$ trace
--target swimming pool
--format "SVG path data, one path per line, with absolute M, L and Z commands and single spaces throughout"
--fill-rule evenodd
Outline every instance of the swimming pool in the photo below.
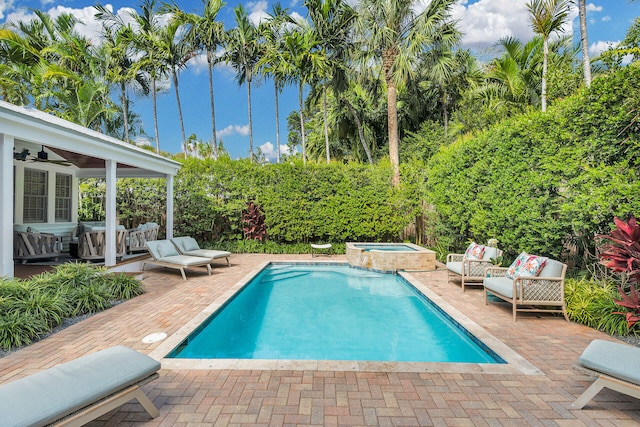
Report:
M 467 331 L 400 276 L 377 273 L 335 264 L 321 265 L 273 264 L 268 266 L 229 300 L 212 314 L 166 357 L 182 359 L 257 359 L 338 360 L 428 362 L 453 362 L 490 364 L 504 363 L 503 359 Z

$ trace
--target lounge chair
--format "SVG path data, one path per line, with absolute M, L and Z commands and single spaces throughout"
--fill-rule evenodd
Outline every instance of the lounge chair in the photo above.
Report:
M 151 260 L 145 259 L 143 262 L 142 271 L 147 264 L 157 265 L 169 268 L 179 269 L 184 280 L 186 280 L 185 267 L 189 267 L 206 266 L 209 275 L 211 275 L 211 265 L 210 267 L 211 258 L 179 254 L 174 244 L 168 240 L 158 240 L 146 242 L 146 246 L 152 258 Z
M 453 277 L 455 278 L 460 277 L 462 292 L 465 292 L 465 286 L 474 283 L 481 286 L 485 276 L 483 270 L 493 265 L 492 259 L 497 259 L 503 252 L 494 247 L 478 245 L 472 242 L 464 254 L 457 254 L 453 253 L 447 255 L 446 264 L 449 280 Z M 471 254 L 478 246 L 482 250 L 475 256 Z
M 564 279 L 567 267 L 566 265 L 556 260 L 539 257 L 545 262 L 533 273 L 526 271 L 526 269 L 512 270 L 519 260 L 524 259 L 525 264 L 532 256 L 522 252 L 510 268 L 491 267 L 485 268 L 485 276 L 483 281 L 485 305 L 488 305 L 488 295 L 491 294 L 496 297 L 512 304 L 513 320 L 516 321 L 517 312 L 541 312 L 562 313 L 565 319 L 569 322 L 564 296 Z M 515 272 L 515 276 L 509 273 Z
M 574 367 L 585 371 L 590 375 L 598 375 L 596 381 L 579 396 L 572 406 L 581 409 L 605 387 L 633 397 L 640 399 L 640 372 L 637 368 L 640 364 L 640 348 L 610 341 L 600 340 L 594 340 L 587 346 Z
M 214 259 L 221 258 L 225 258 L 228 266 L 230 266 L 229 257 L 232 252 L 225 251 L 202 249 L 201 250 L 197 242 L 194 238 L 186 236 L 176 237 L 171 239 L 171 241 L 182 255 L 187 255 Z
M 159 362 L 141 353 L 123 346 L 117 346 L 97 352 L 8 383 L 0 385 L 0 424 L 4 426 L 42 426 L 52 424 L 70 426 L 81 426 L 116 408 L 133 399 L 137 400 L 153 419 L 159 415 L 159 411 L 139 387 L 158 377 L 157 371 L 162 367 Z

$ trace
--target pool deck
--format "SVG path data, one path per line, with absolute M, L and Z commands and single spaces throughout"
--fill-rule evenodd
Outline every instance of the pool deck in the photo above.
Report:
M 471 288 L 463 294 L 457 282 L 448 283 L 446 269 L 432 272 L 411 272 L 412 276 L 440 298 L 519 354 L 540 372 L 528 375 L 518 372 L 476 372 L 456 371 L 401 372 L 392 364 L 365 364 L 332 370 L 329 362 L 317 369 L 177 369 L 162 367 L 160 378 L 142 387 L 160 410 L 160 416 L 152 421 L 137 403 L 129 403 L 89 424 L 93 426 L 137 425 L 152 426 L 251 426 L 266 425 L 372 426 L 640 426 L 640 401 L 605 389 L 582 410 L 572 409 L 571 404 L 593 380 L 570 367 L 592 339 L 612 339 L 595 330 L 548 315 L 524 313 L 513 323 L 510 306 L 499 302 L 485 306 L 480 288 Z M 311 255 L 232 255 L 230 267 L 216 266 L 212 276 L 193 270 L 187 272 L 188 281 L 182 280 L 177 270 L 155 269 L 144 274 L 145 294 L 75 324 L 39 342 L 0 358 L 0 382 L 9 381 L 101 349 L 122 344 L 147 354 L 157 353 L 163 343 L 143 344 L 142 337 L 155 332 L 164 332 L 172 336 L 264 262 L 285 260 L 316 261 Z M 343 255 L 322 260 L 345 261 Z

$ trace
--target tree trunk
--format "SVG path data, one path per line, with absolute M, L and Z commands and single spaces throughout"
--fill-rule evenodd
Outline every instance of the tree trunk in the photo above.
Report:
M 390 161 L 393 169 L 392 184 L 395 188 L 400 186 L 399 160 L 397 118 L 397 90 L 393 81 L 389 80 L 387 84 L 388 120 L 388 127 L 389 151 Z
M 178 80 L 177 73 L 173 67 L 172 69 L 172 76 L 174 85 L 177 104 L 179 116 L 179 121 L 181 130 L 182 142 L 183 151 L 185 159 L 188 157 L 188 154 L 186 138 L 184 126 L 183 117 L 180 100 L 179 93 Z
M 215 122 L 214 92 L 213 81 L 213 73 L 212 54 L 209 52 L 207 52 L 208 69 L 209 77 L 209 88 L 211 108 L 212 135 L 211 150 L 214 159 L 218 159 L 218 153 L 217 138 Z
M 327 111 L 327 83 L 326 78 L 323 83 L 323 123 L 325 142 L 326 157 L 327 163 L 330 163 L 330 155 L 329 138 L 328 134 Z
M 448 108 L 447 97 L 446 92 L 443 96 L 443 114 L 444 134 L 445 138 L 447 137 L 448 133 L 448 120 L 449 122 L 448 113 Z
M 156 153 L 159 154 L 160 152 L 159 145 L 159 134 L 158 130 L 157 111 L 157 105 L 156 86 L 156 82 L 155 77 L 152 77 L 152 89 L 153 107 L 154 123 L 154 127 L 156 143 Z
M 546 112 L 547 106 L 547 82 L 546 82 L 548 63 L 548 54 L 549 50 L 548 43 L 548 39 L 544 37 L 543 42 L 543 68 L 542 73 L 541 94 L 542 112 Z
M 589 50 L 587 33 L 586 8 L 586 0 L 578 0 L 579 11 L 580 31 L 581 37 L 582 59 L 583 70 L 585 86 L 589 87 L 591 83 L 591 70 L 589 54 Z
M 276 130 L 276 163 L 280 163 L 280 140 L 279 117 L 279 90 L 277 80 L 274 76 L 274 84 L 275 104 L 275 108 Z
M 301 130 L 302 150 L 303 164 L 306 164 L 306 143 L 304 123 L 303 106 L 303 84 L 300 80 L 299 87 L 299 114 L 300 120 Z
M 369 164 L 373 166 L 373 161 L 370 150 L 365 140 L 362 125 L 358 116 L 355 110 L 351 104 L 346 98 L 342 98 L 342 100 L 345 104 L 353 117 L 357 127 L 358 131 L 359 138 L 367 156 Z
M 252 162 L 254 161 L 253 144 L 253 140 L 252 119 L 251 96 L 251 80 L 247 80 L 248 107 L 249 132 L 250 154 L 250 161 Z
M 121 99 L 123 115 L 123 121 L 125 141 L 130 144 L 129 132 L 128 111 L 128 104 L 126 94 L 126 86 L 124 82 L 121 82 Z

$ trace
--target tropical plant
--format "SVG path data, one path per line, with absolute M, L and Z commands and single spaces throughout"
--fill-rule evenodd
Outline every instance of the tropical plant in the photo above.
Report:
M 219 60 L 216 53 L 218 48 L 224 45 L 225 37 L 224 24 L 217 19 L 219 11 L 221 10 L 225 3 L 220 0 L 203 0 L 204 9 L 201 15 L 183 12 L 174 2 L 169 10 L 173 13 L 174 19 L 181 23 L 186 24 L 189 28 L 185 38 L 194 48 L 204 52 L 206 56 L 209 81 L 209 94 L 211 109 L 211 119 L 212 129 L 211 152 L 214 159 L 218 159 L 218 146 L 215 119 L 214 87 L 213 82 L 213 69 Z
M 260 42 L 260 32 L 257 27 L 249 18 L 248 14 L 240 3 L 234 10 L 235 15 L 236 27 L 232 29 L 227 33 L 224 59 L 232 65 L 236 71 L 236 79 L 240 85 L 247 83 L 247 101 L 249 129 L 249 148 L 251 162 L 254 158 L 253 145 L 253 126 L 251 100 L 251 86 L 257 66 L 257 64 L 263 52 L 264 47 Z
M 457 45 L 460 35 L 450 17 L 454 0 L 432 0 L 421 12 L 417 12 L 417 0 L 362 0 L 359 5 L 357 25 L 360 58 L 360 72 L 374 69 L 370 64 L 378 64 L 381 68 L 380 73 L 387 89 L 387 118 L 389 155 L 393 169 L 392 183 L 396 188 L 400 183 L 399 156 L 399 141 L 397 103 L 398 86 L 406 82 L 407 78 L 414 73 L 414 65 L 420 54 L 437 44 L 441 47 Z
M 264 215 L 261 211 L 260 207 L 253 202 L 248 202 L 243 217 L 244 230 L 245 239 L 263 241 L 266 239 L 266 228 Z
M 632 285 L 637 285 L 640 281 L 640 225 L 637 224 L 636 218 L 630 217 L 626 222 L 614 216 L 614 221 L 616 228 L 606 235 L 600 235 L 596 237 L 603 243 L 599 257 L 604 261 L 605 266 L 613 271 L 625 274 Z
M 347 53 L 351 47 L 350 32 L 356 17 L 355 12 L 345 0 L 305 0 L 305 5 L 309 12 L 309 17 L 318 42 L 317 48 L 327 61 L 327 67 L 322 69 L 326 72 L 317 76 L 321 80 L 323 99 L 323 130 L 325 142 L 326 161 L 330 163 L 329 135 L 327 117 L 327 87 L 330 80 L 335 92 L 339 93 L 346 86 L 345 65 Z
M 549 37 L 556 32 L 561 31 L 570 9 L 570 0 L 530 0 L 526 5 L 530 13 L 532 27 L 534 32 L 541 35 L 543 42 L 543 62 L 541 86 L 541 99 L 542 111 L 545 112 L 547 108 L 547 77 L 549 46 Z

